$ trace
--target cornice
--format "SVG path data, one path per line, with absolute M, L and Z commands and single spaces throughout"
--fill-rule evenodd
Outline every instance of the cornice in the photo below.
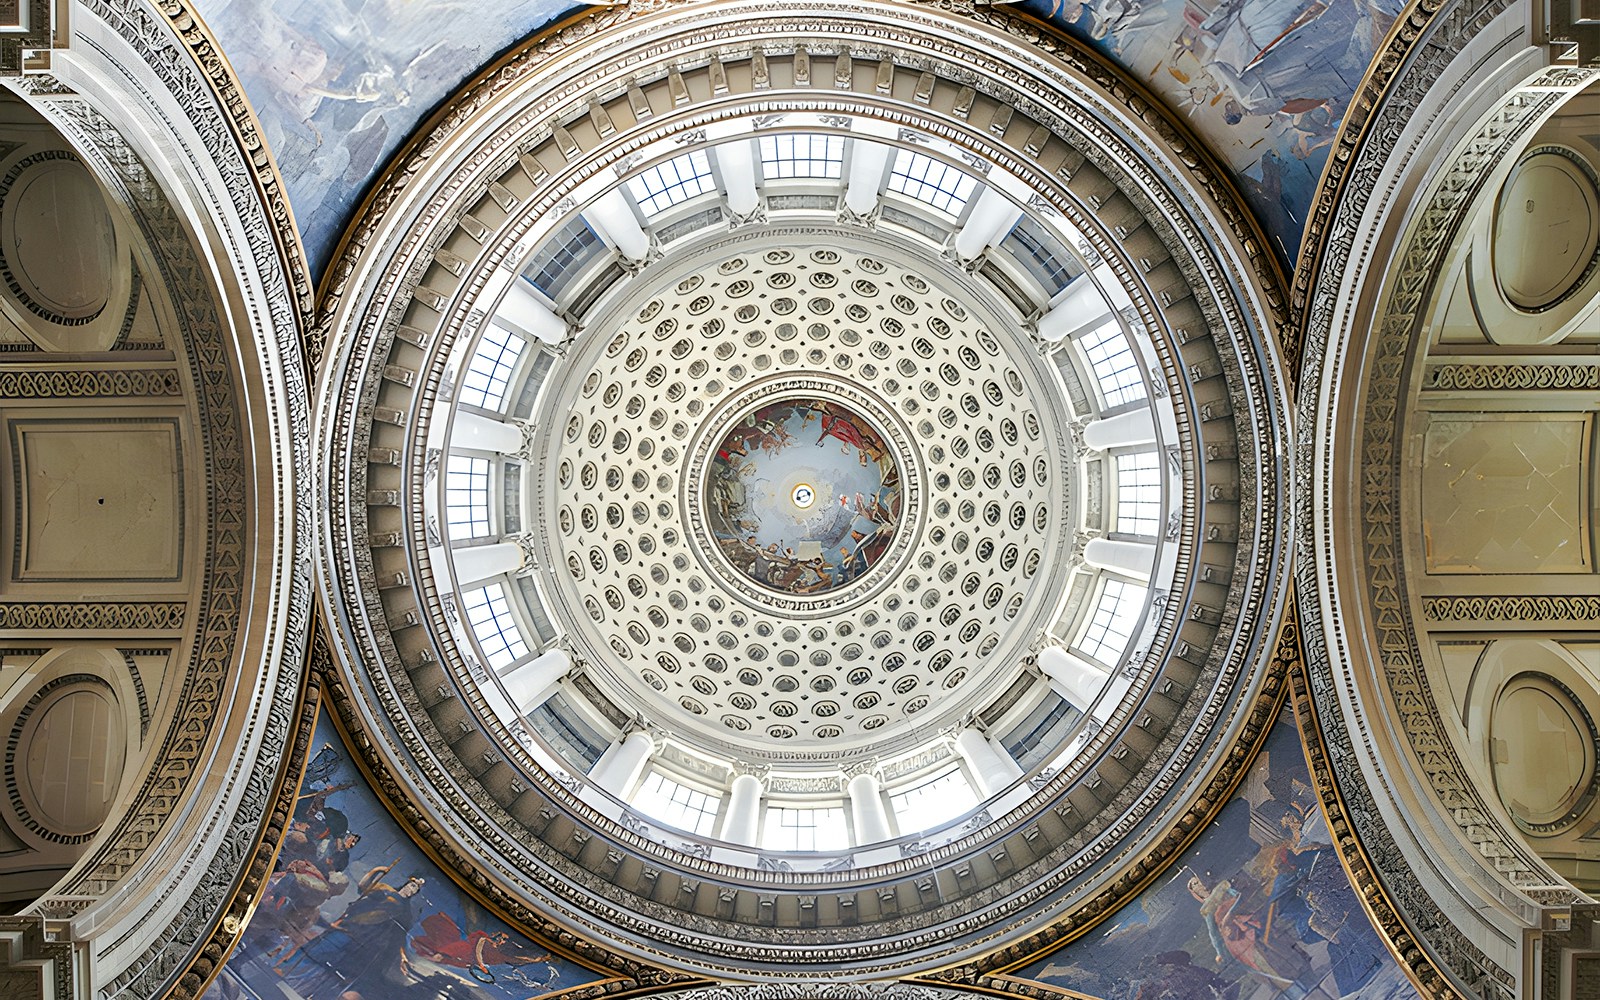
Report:
M 948 125 L 950 133 L 1037 183 L 1047 210 L 1077 213 L 1097 248 L 1135 290 L 1139 320 L 1155 331 L 1172 383 L 1182 386 L 1187 470 L 1217 460 L 1239 471 L 1237 527 L 1206 534 L 1227 566 L 1226 596 L 1203 608 L 1191 590 L 1164 604 L 1163 646 L 1139 671 L 1137 696 L 1096 737 L 1090 762 L 1046 781 L 1049 800 L 1065 804 L 1070 784 L 1083 779 L 1083 808 L 1117 826 L 1089 828 L 1076 815 L 1059 841 L 1044 805 L 996 824 L 1018 862 L 960 900 L 935 897 L 878 925 L 835 928 L 818 965 L 846 953 L 907 970 L 913 951 L 1012 943 L 995 968 L 1079 933 L 1133 895 L 1208 819 L 1238 780 L 1281 700 L 1283 667 L 1271 657 L 1277 617 L 1286 595 L 1270 567 L 1282 556 L 1278 483 L 1282 376 L 1271 357 L 1282 301 L 1275 263 L 1238 204 L 1192 214 L 1189 206 L 1233 197 L 1194 142 L 1137 89 L 1068 41 L 1028 38 L 1030 66 L 985 54 L 978 77 L 962 39 L 989 38 L 1010 54 L 1019 20 L 973 21 L 928 7 L 893 8 L 908 24 L 866 26 L 867 8 L 836 2 L 789 15 L 816 55 L 846 51 L 865 65 L 896 55 L 896 67 L 970 83 L 1038 125 L 1003 142 L 979 121 Z M 533 192 L 495 201 L 518 215 L 474 240 L 483 247 L 473 268 L 437 263 L 443 239 L 518 169 L 518 156 L 570 138 L 590 96 L 616 94 L 615 67 L 598 69 L 571 54 L 571 46 L 603 30 L 632 32 L 613 56 L 631 70 L 655 69 L 638 52 L 680 44 L 698 59 L 748 57 L 754 43 L 774 58 L 796 44 L 769 38 L 770 27 L 738 28 L 722 4 L 659 4 L 649 10 L 605 11 L 559 25 L 480 79 L 436 117 L 437 128 L 406 147 L 351 228 L 319 302 L 317 337 L 322 340 L 321 431 L 350 457 L 331 457 L 329 522 L 352 541 L 323 549 L 331 600 L 344 619 L 331 625 L 340 664 L 382 661 L 383 669 L 329 679 L 330 701 L 401 822 L 425 841 L 447 866 L 468 860 L 470 880 L 518 923 L 527 918 L 526 900 L 507 886 L 538 885 L 542 904 L 589 935 L 610 922 L 625 927 L 651 961 L 673 962 L 672 951 L 736 946 L 723 940 L 726 922 L 627 891 L 574 864 L 488 787 L 509 773 L 520 813 L 565 837 L 568 822 L 580 852 L 594 839 L 658 877 L 767 904 L 789 893 L 863 892 L 870 879 L 908 880 L 999 846 L 974 836 L 897 865 L 817 875 L 740 868 L 672 855 L 662 845 L 622 830 L 547 777 L 530 775 L 525 753 L 482 714 L 481 697 L 436 617 L 426 552 L 414 541 L 405 586 L 410 623 L 434 630 L 400 632 L 386 624 L 402 598 L 363 583 L 374 578 L 374 547 L 424 538 L 419 476 L 404 478 L 404 531 L 368 527 L 366 463 L 378 449 L 410 469 L 426 463 L 422 429 L 380 428 L 372 420 L 385 377 L 377 367 L 408 367 L 406 411 L 425 424 L 445 352 L 480 321 L 469 306 L 486 273 L 526 251 L 519 250 L 530 222 L 570 208 L 572 186 L 614 164 L 566 153 L 565 173 L 516 182 Z M 1189 330 L 1181 338 L 1114 233 L 1032 162 L 1053 141 L 1069 144 L 1150 225 L 1186 291 L 1173 296 L 1192 311 Z M 852 110 L 917 125 L 874 95 L 818 86 L 814 96 L 774 94 L 762 106 Z M 752 962 L 775 963 L 787 955 L 784 927 L 748 926 L 738 932 L 737 950 Z M 545 61 L 571 57 L 558 91 L 529 97 L 514 113 L 493 103 L 534 76 Z M 727 112 L 690 106 L 651 120 L 654 139 Z M 649 38 L 646 16 L 676 11 L 693 24 L 682 40 Z M 1091 115 L 1062 96 L 1072 85 L 1099 88 L 1112 113 Z M 1174 636 L 1196 624 L 1233 630 L 1192 647 Z M 1032 938 L 1042 907 L 1074 914 Z M 1151 661 L 1188 656 L 1180 683 Z M 1059 93 L 1030 91 L 1028 72 L 1061 82 Z M 1203 509 L 1208 502 L 1197 471 L 1185 509 Z M 437 798 L 474 804 L 447 816 L 429 811 Z M 409 309 L 430 302 L 426 328 L 407 326 Z M 911 33 L 925 30 L 944 47 L 912 48 Z M 1215 401 L 1201 407 L 1193 383 L 1209 382 Z M 441 636 L 420 661 L 417 635 Z M 1189 807 L 1155 806 L 1179 789 Z M 401 762 L 377 745 L 391 740 L 407 755 Z M 1192 693 L 1195 684 L 1228 693 L 1209 698 Z M 459 841 L 481 839 L 482 851 L 463 852 Z M 414 802 L 418 789 L 432 789 L 428 808 Z M 981 917 L 952 918 L 968 902 Z M 1200 545 L 1197 520 L 1183 544 Z

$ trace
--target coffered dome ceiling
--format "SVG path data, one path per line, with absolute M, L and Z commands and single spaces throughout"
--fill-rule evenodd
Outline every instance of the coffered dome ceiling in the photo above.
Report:
M 609 951 L 700 972 L 809 977 L 931 969 L 981 949 L 1037 947 L 1124 899 L 1212 813 L 1275 704 L 1272 644 L 1284 599 L 1286 402 L 1273 337 L 1279 281 L 1226 187 L 1162 113 L 1097 60 L 1026 22 L 918 11 L 729 5 L 594 14 L 538 40 L 469 87 L 386 180 L 349 236 L 327 309 L 318 437 L 326 494 L 324 589 L 339 662 L 333 702 L 429 846 L 513 913 L 550 915 Z

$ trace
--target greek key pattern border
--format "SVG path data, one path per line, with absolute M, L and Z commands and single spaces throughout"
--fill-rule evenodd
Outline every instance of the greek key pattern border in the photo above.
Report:
M 1426 388 L 1437 390 L 1600 390 L 1600 364 L 1482 364 L 1448 363 L 1430 367 L 1426 374 Z
M 94 631 L 181 630 L 186 622 L 188 607 L 186 602 L 111 602 L 93 603 L 71 602 L 0 602 L 0 627 L 7 630 Z
M 183 393 L 182 379 L 177 369 L 89 370 L 72 371 L 54 370 L 7 370 L 0 370 L 0 399 L 66 399 L 120 397 L 180 397 Z
M 1426 621 L 1436 623 L 1467 622 L 1523 622 L 1527 623 L 1600 622 L 1600 596 L 1580 595 L 1561 596 L 1542 595 L 1538 596 L 1469 596 L 1425 597 L 1421 603 Z

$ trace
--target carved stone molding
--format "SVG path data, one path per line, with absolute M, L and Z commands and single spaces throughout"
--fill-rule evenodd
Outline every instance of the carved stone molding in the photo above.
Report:
M 1545 595 L 1541 596 L 1463 596 L 1422 598 L 1422 606 L 1426 619 L 1431 622 L 1517 622 L 1527 626 L 1582 622 L 1587 623 L 1600 622 L 1600 596 L 1582 595 L 1563 596 Z
M 0 399 L 71 399 L 117 397 L 181 396 L 183 391 L 178 371 L 174 369 L 154 369 L 65 371 L 59 370 L 0 370 Z
M 57 602 L 0 602 L 0 628 L 22 631 L 37 630 L 68 631 L 178 631 L 184 627 L 188 606 L 185 602 L 140 603 L 136 602 L 99 603 Z
M 1182 129 L 1104 62 L 1025 19 L 989 10 L 882 9 L 827 2 L 768 18 L 733 19 L 724 5 L 675 3 L 593 13 L 538 39 L 463 93 L 391 170 L 350 232 L 319 312 L 319 336 L 329 336 L 321 413 L 332 520 L 354 533 L 326 554 L 338 669 L 329 697 L 402 820 L 509 913 L 550 912 L 601 943 L 649 962 L 792 976 L 890 975 L 997 948 L 1038 950 L 1112 912 L 1198 830 L 1238 777 L 1278 703 L 1283 669 L 1270 646 L 1285 593 L 1277 573 L 1280 404 L 1274 321 L 1282 308 L 1270 256 L 1219 174 Z M 745 114 L 728 100 L 679 103 L 602 143 L 586 125 L 622 62 L 643 90 L 704 69 L 706 60 L 755 61 L 823 59 L 857 73 L 864 60 L 967 96 L 960 115 L 829 86 L 816 73 L 813 92 L 747 98 L 760 112 L 849 115 L 937 136 L 1005 167 L 1084 230 L 1093 250 L 1129 288 L 1138 321 L 1170 370 L 1186 485 L 1176 546 L 1209 545 L 1234 572 L 1203 607 L 1187 568 L 1152 611 L 1157 630 L 1131 696 L 1088 741 L 1083 757 L 1041 783 L 1038 795 L 1008 815 L 932 847 L 910 837 L 900 860 L 816 872 L 739 865 L 654 841 L 596 811 L 547 774 L 493 717 L 431 587 L 422 499 L 428 455 L 420 435 L 364 417 L 378 405 L 429 414 L 451 345 L 466 332 L 486 275 L 515 264 L 556 215 L 577 209 L 576 183 L 612 170 L 647 142 L 682 138 Z M 1096 221 L 1106 198 L 1137 219 L 1172 284 L 1160 289 L 1124 244 L 1130 233 Z M 847 916 L 815 929 L 730 917 L 746 903 L 768 916 L 799 893 Z M 603 846 L 669 874 L 645 889 L 628 882 L 635 865 L 600 875 L 577 860 Z M 379 530 L 366 519 L 372 487 L 395 492 L 405 517 Z M 888 885 L 947 870 L 959 894 L 889 893 Z M 481 248 L 470 268 L 439 264 L 438 250 L 464 232 Z M 372 584 L 400 553 L 417 572 L 376 600 Z M 1032 71 L 1004 54 L 1017 35 L 1048 54 Z M 1242 485 L 1229 496 L 1199 490 L 1205 467 Z M 1197 396 L 1214 397 L 1218 420 L 1196 422 Z M 559 58 L 563 78 L 529 88 Z M 694 882 L 687 904 L 669 887 Z M 1075 195 L 1087 179 L 1107 190 Z
M 101 835 L 71 876 L 35 906 L 43 916 L 70 918 L 93 909 L 98 930 L 128 916 L 117 907 L 155 907 L 138 934 L 94 940 L 93 988 L 105 997 L 162 995 L 197 956 L 238 887 L 249 882 L 250 857 L 272 826 L 271 806 L 299 720 L 294 712 L 311 609 L 309 479 L 294 472 L 308 461 L 306 372 L 295 336 L 300 315 L 287 273 L 299 250 L 280 242 L 293 231 L 280 198 L 277 228 L 261 178 L 272 173 L 258 142 L 252 152 L 229 123 L 252 124 L 227 66 L 203 38 L 187 6 L 174 0 L 157 9 L 147 0 L 92 0 L 74 6 L 74 59 L 57 65 L 62 78 L 32 77 L 11 84 L 65 135 L 113 198 L 122 202 L 153 260 L 151 275 L 175 309 L 208 477 L 200 514 L 208 531 L 196 569 L 202 582 L 190 604 L 7 606 L 5 615 L 32 615 L 82 629 L 76 616 L 90 615 L 89 624 L 186 629 L 193 649 L 160 728 L 151 727 L 153 768 L 129 791 L 127 812 Z M 23 393 L 105 398 L 126 393 L 165 395 L 172 373 L 92 372 L 77 380 L 41 380 L 18 368 L 6 388 Z M 128 879 L 161 853 L 163 881 Z M 209 793 L 198 809 L 184 810 L 203 783 Z M 188 199 L 173 199 L 166 183 L 185 186 Z M 182 219 L 180 204 L 205 214 L 203 219 Z M 246 413 L 274 415 L 258 426 L 247 424 Z M 188 824 L 199 836 L 176 836 L 178 823 Z M 299 299 L 309 302 L 309 286 L 301 277 Z M 215 238 L 203 256 L 193 243 Z M 232 89 L 232 109 L 218 93 Z
M 1592 390 L 1600 388 L 1600 364 L 1460 364 L 1448 363 L 1430 367 L 1425 385 L 1428 389 L 1451 390 Z
M 75 1000 L 73 946 L 66 941 L 60 940 L 59 931 L 48 930 L 45 919 L 33 916 L 0 916 L 0 995 L 10 1000 Z
M 1540 892 L 1552 879 L 1516 836 L 1491 819 L 1439 718 L 1416 644 L 1412 607 L 1431 618 L 1429 599 L 1409 593 L 1399 561 L 1401 526 L 1397 466 L 1408 361 L 1444 248 L 1496 162 L 1561 99 L 1559 87 L 1580 85 L 1587 76 L 1553 71 L 1505 101 L 1437 181 L 1409 220 L 1413 225 L 1392 257 L 1391 296 L 1370 324 L 1354 334 L 1344 308 L 1361 290 L 1345 298 L 1341 275 L 1381 271 L 1373 260 L 1375 235 L 1362 220 L 1371 202 L 1391 194 L 1380 182 L 1397 161 L 1402 137 L 1421 109 L 1450 96 L 1427 95 L 1469 40 L 1508 8 L 1506 3 L 1424 2 L 1409 7 L 1350 107 L 1309 223 L 1294 284 L 1294 349 L 1300 353 L 1302 394 L 1296 484 L 1298 588 L 1307 643 L 1308 689 L 1325 749 L 1313 771 L 1327 794 L 1337 795 L 1365 864 L 1340 846 L 1359 890 L 1409 975 L 1428 991 L 1445 995 L 1463 987 L 1486 997 L 1509 997 L 1517 975 L 1484 950 L 1481 933 L 1442 916 L 1406 853 L 1419 848 L 1387 827 L 1382 817 L 1393 788 L 1368 787 L 1364 767 L 1387 768 L 1389 757 L 1363 721 L 1352 721 L 1344 706 L 1362 687 L 1365 665 L 1354 665 L 1348 640 L 1338 604 L 1327 610 L 1321 595 L 1335 593 L 1325 574 L 1336 556 L 1364 560 L 1358 600 L 1377 655 L 1370 667 L 1420 765 L 1412 779 L 1437 797 L 1436 813 L 1461 843 L 1450 864 L 1483 865 L 1486 890 L 1508 900 L 1520 885 Z M 1363 517 L 1348 539 L 1328 539 L 1327 435 L 1319 409 L 1356 391 L 1357 375 L 1342 362 L 1346 345 L 1364 335 L 1374 344 L 1356 407 L 1364 433 L 1354 475 L 1363 488 L 1352 496 Z M 1490 388 L 1523 377 L 1462 365 L 1448 368 L 1438 388 Z M 1556 383 L 1577 373 L 1532 375 Z
M 675 991 L 657 995 L 672 1000 L 967 1000 L 974 995 L 972 991 L 917 981 L 878 981 L 842 982 L 835 980 L 804 981 L 749 984 L 722 984 Z

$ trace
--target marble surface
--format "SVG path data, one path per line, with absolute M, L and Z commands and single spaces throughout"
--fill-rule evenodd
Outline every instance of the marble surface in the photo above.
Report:
M 1488 573 L 1589 572 L 1590 560 L 1584 528 L 1589 418 L 1586 414 L 1433 414 L 1424 433 L 1421 493 L 1426 565 L 1429 573 Z

